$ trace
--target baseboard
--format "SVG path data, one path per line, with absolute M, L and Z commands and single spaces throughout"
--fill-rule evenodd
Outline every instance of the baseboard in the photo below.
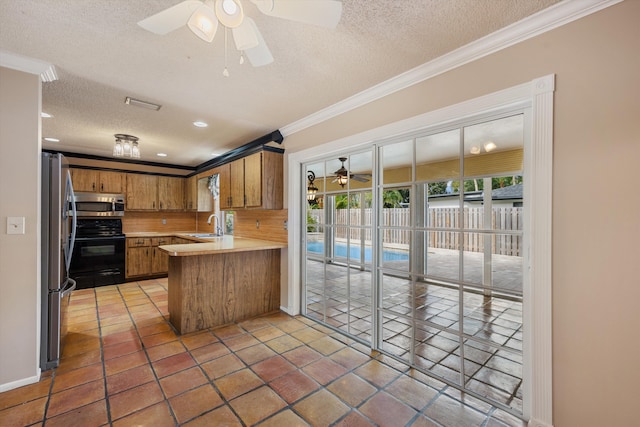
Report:
M 526 427 L 553 427 L 553 424 L 550 424 L 540 420 L 530 419 Z
M 292 312 L 288 307 L 280 306 L 280 310 L 292 316 L 293 316 Z
M 41 374 L 40 368 L 39 370 L 38 368 L 37 375 L 14 381 L 8 383 L 0 384 L 0 393 L 11 390 L 16 388 L 35 383 L 39 382 Z

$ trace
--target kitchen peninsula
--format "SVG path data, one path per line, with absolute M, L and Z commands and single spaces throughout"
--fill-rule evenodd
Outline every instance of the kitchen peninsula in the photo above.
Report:
M 159 246 L 159 249 L 169 255 L 168 292 L 168 306 L 171 324 L 182 334 L 230 323 L 278 310 L 280 302 L 280 252 L 287 244 L 262 240 L 230 236 L 221 236 L 204 243 Z

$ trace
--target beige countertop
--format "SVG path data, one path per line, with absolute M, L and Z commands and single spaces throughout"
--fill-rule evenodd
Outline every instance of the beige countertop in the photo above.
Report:
M 124 235 L 129 238 L 135 238 L 139 237 L 143 238 L 148 237 L 155 237 L 170 236 L 183 237 L 188 238 L 187 234 L 192 234 L 197 232 L 191 231 L 185 231 L 181 232 L 128 232 Z
M 169 256 L 185 256 L 208 255 L 219 253 L 241 252 L 287 248 L 286 244 L 276 242 L 246 238 L 225 235 L 220 237 L 199 239 L 201 243 L 170 245 L 159 246 L 159 249 L 169 254 Z M 180 237 L 180 232 L 174 234 Z

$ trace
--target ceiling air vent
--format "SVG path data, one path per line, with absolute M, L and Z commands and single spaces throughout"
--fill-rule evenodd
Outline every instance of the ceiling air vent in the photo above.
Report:
M 131 105 L 156 111 L 158 111 L 161 107 L 161 105 L 156 104 L 149 102 L 144 101 L 129 97 L 125 97 L 125 104 Z

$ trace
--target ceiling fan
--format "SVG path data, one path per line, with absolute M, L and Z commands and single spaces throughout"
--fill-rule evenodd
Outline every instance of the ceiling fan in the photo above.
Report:
M 339 159 L 342 163 L 341 167 L 336 171 L 334 172 L 336 176 L 332 183 L 337 182 L 343 189 L 350 179 L 361 182 L 367 182 L 370 180 L 366 177 L 371 177 L 371 174 L 350 174 L 343 163 L 348 159 L 344 157 L 340 157 Z
M 146 30 L 159 35 L 163 35 L 173 31 L 186 24 L 191 31 L 201 39 L 211 43 L 220 24 L 231 29 L 236 48 L 243 53 L 254 67 L 262 66 L 273 62 L 273 57 L 253 19 L 245 15 L 243 5 L 248 3 L 248 0 L 187 0 L 137 22 L 139 26 Z M 342 11 L 342 2 L 337 0 L 250 0 L 265 15 L 328 28 L 334 29 L 340 20 Z

